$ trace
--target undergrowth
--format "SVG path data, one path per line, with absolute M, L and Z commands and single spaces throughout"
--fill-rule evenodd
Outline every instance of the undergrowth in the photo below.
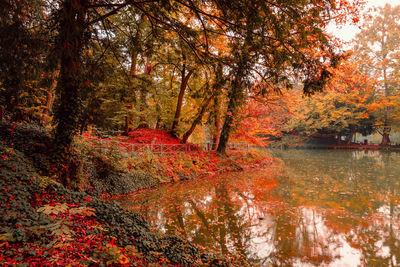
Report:
M 79 174 L 84 184 L 88 185 L 87 181 L 99 180 L 95 177 L 102 177 L 103 181 L 109 180 L 116 175 L 123 178 L 122 183 L 128 181 L 130 176 L 135 176 L 136 187 L 132 188 L 131 192 L 144 188 L 150 187 L 160 183 L 164 183 L 190 179 L 205 175 L 231 171 L 238 171 L 246 168 L 269 164 L 271 160 L 270 156 L 265 152 L 259 150 L 241 151 L 230 152 L 226 157 L 220 157 L 216 153 L 199 151 L 189 153 L 181 152 L 165 154 L 157 154 L 149 152 L 136 153 L 131 153 L 119 152 L 118 145 L 110 146 L 107 150 L 101 149 L 83 139 L 76 139 L 75 146 L 76 153 L 80 155 L 82 163 Z M 93 174 L 93 170 L 97 170 L 97 174 Z M 119 192 L 121 194 L 130 192 Z
M 256 166 L 268 162 L 266 155 L 257 151 L 231 153 L 229 157 L 221 158 L 212 153 L 199 152 L 187 154 L 182 153 L 163 155 L 156 155 L 149 153 L 128 155 L 118 152 L 118 146 L 103 152 L 85 142 L 75 142 L 73 150 L 73 157 L 77 162 L 76 180 L 81 190 L 89 193 L 71 191 L 55 181 L 56 176 L 52 177 L 51 153 L 52 137 L 43 129 L 34 125 L 20 125 L 0 122 L 0 265 L 7 266 L 67 266 L 102 266 L 106 265 L 121 266 L 178 265 L 202 265 L 227 266 L 227 259 L 221 259 L 212 255 L 200 252 L 198 248 L 176 236 L 160 236 L 151 231 L 146 221 L 139 214 L 126 211 L 115 203 L 100 200 L 93 196 L 106 192 L 112 195 L 128 193 L 160 183 L 187 179 L 216 172 L 240 170 L 247 166 Z
M 213 256 L 202 253 L 193 245 L 175 236 L 159 236 L 151 231 L 147 222 L 138 214 L 124 210 L 117 204 L 112 202 L 99 200 L 85 193 L 71 191 L 47 177 L 39 175 L 35 170 L 31 161 L 20 151 L 0 143 L 0 208 L 1 212 L 0 229 L 0 265 L 5 266 L 103 266 L 107 265 L 118 266 L 177 265 L 203 265 L 215 260 Z

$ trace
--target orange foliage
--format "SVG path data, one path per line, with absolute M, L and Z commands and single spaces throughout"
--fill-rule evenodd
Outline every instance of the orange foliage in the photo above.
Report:
M 232 138 L 236 141 L 247 142 L 260 146 L 264 146 L 268 143 L 263 136 L 273 136 L 280 137 L 289 119 L 294 115 L 294 111 L 299 95 L 294 92 L 285 92 L 279 93 L 271 92 L 268 97 L 262 98 L 250 98 L 242 108 L 240 111 L 235 132 Z

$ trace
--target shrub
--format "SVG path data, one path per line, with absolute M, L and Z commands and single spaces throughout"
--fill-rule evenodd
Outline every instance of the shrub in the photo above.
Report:
M 4 145 L 11 147 L 21 152 L 31 160 L 37 172 L 43 175 L 48 175 L 51 167 L 50 160 L 50 152 L 52 148 L 53 140 L 52 136 L 47 132 L 45 128 L 35 124 L 15 124 L 4 122 L 0 122 L 0 139 Z

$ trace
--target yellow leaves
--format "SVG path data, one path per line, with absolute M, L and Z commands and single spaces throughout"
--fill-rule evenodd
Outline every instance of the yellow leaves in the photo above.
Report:
M 305 133 L 310 134 L 320 130 L 331 132 L 341 131 L 345 128 L 351 125 L 361 126 L 361 124 L 371 125 L 375 119 L 379 120 L 379 118 L 382 114 L 375 113 L 384 111 L 386 107 L 390 107 L 394 110 L 400 99 L 396 101 L 397 97 L 390 97 L 384 98 L 376 94 L 375 88 L 376 84 L 375 80 L 362 73 L 353 62 L 349 61 L 344 63 L 335 70 L 331 70 L 335 73 L 333 79 L 329 82 L 325 91 L 317 94 L 310 98 L 301 99 L 297 105 L 297 110 L 295 114 L 297 118 L 290 121 L 292 129 L 297 129 Z M 400 110 L 397 115 L 400 117 Z
M 39 212 L 43 213 L 47 215 L 51 215 L 52 214 L 57 215 L 60 213 L 64 213 L 67 211 L 68 207 L 66 203 L 57 203 L 55 206 L 47 205 L 41 207 L 37 209 L 37 212 Z
M 66 213 L 68 211 L 70 215 L 94 216 L 96 216 L 94 212 L 95 212 L 95 209 L 88 207 L 84 207 L 84 206 L 76 208 L 72 208 L 68 210 L 68 205 L 65 203 L 58 203 L 54 206 L 49 205 L 45 205 L 37 209 L 37 212 L 39 212 L 43 213 L 47 215 L 57 215 L 62 213 Z

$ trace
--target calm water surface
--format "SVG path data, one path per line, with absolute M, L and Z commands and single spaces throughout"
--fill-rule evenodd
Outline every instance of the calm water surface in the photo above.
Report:
M 223 254 L 235 254 L 242 260 L 254 265 L 295 266 L 400 266 L 400 153 L 373 151 L 323 151 L 313 150 L 303 151 L 290 150 L 273 152 L 279 159 L 276 166 L 263 170 L 225 174 L 166 186 L 117 199 L 125 208 L 142 213 L 149 221 L 154 228 L 164 233 L 181 235 L 199 245 Z

